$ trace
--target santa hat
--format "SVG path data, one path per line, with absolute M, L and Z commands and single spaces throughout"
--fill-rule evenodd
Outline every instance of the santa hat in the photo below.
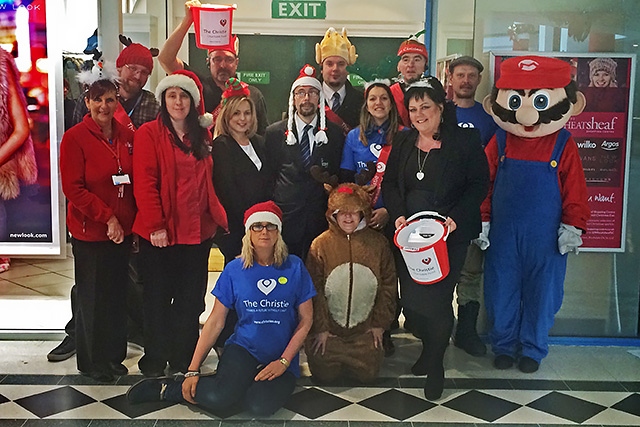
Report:
M 569 84 L 571 80 L 571 65 L 567 62 L 556 58 L 537 56 L 521 56 L 507 59 L 500 65 L 500 76 L 495 85 L 499 89 L 520 89 L 547 88 L 551 89 L 558 88 L 563 88 Z
M 417 54 L 422 55 L 425 59 L 425 61 L 428 61 L 428 53 L 426 47 L 423 43 L 419 42 L 415 36 L 411 36 L 408 40 L 406 40 L 401 43 L 397 53 L 397 56 L 401 57 L 405 54 Z
M 227 51 L 231 53 L 237 57 L 239 53 L 239 40 L 237 36 L 238 35 L 232 35 L 231 39 L 231 43 L 229 45 L 208 49 L 208 55 L 216 51 Z
M 222 103 L 224 104 L 228 98 L 235 97 L 250 97 L 250 92 L 247 84 L 241 81 L 235 77 L 230 77 L 225 84 L 225 89 L 222 94 Z
M 282 210 L 272 201 L 266 201 L 254 205 L 247 210 L 244 215 L 244 221 L 245 231 L 249 231 L 252 224 L 266 222 L 277 225 L 279 230 L 282 230 Z
M 294 145 L 298 141 L 292 131 L 293 127 L 294 113 L 294 93 L 296 89 L 301 86 L 309 86 L 318 90 L 320 98 L 319 101 L 320 129 L 315 135 L 315 140 L 317 145 L 327 144 L 328 140 L 326 133 L 326 119 L 324 107 L 325 103 L 322 85 L 319 80 L 315 77 L 315 68 L 306 63 L 301 69 L 298 78 L 293 82 L 290 93 L 288 115 L 288 120 L 286 136 L 286 141 L 288 145 Z
M 352 65 L 355 63 L 358 56 L 356 53 L 356 49 L 347 38 L 347 33 L 345 28 L 342 29 L 342 33 L 338 33 L 332 26 L 326 32 L 322 41 L 316 44 L 316 60 L 319 65 L 328 57 L 333 56 L 339 56 L 345 59 L 348 65 Z
M 150 50 L 141 44 L 137 43 L 132 43 L 121 51 L 116 61 L 116 67 L 120 68 L 126 65 L 131 64 L 140 65 L 146 67 L 151 73 L 153 69 L 153 58 Z
M 171 87 L 179 87 L 191 95 L 198 112 L 199 125 L 204 128 L 210 127 L 213 123 L 213 116 L 209 113 L 205 112 L 204 102 L 202 94 L 202 85 L 196 74 L 187 70 L 178 70 L 162 79 L 156 87 L 155 96 L 158 102 L 161 103 L 164 92 Z

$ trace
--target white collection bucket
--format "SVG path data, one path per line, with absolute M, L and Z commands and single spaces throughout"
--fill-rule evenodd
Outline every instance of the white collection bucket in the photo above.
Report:
M 400 250 L 411 277 L 417 283 L 425 285 L 436 283 L 445 278 L 449 272 L 449 263 L 446 242 L 449 232 L 449 228 L 443 225 L 446 218 L 436 212 L 428 211 L 421 211 L 408 218 L 407 223 L 396 230 L 393 241 Z

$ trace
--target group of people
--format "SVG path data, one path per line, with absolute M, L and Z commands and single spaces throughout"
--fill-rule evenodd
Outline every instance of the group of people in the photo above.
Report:
M 142 313 L 144 354 L 138 365 L 145 378 L 126 393 L 131 403 L 159 400 L 195 403 L 217 414 L 237 406 L 259 415 L 269 415 L 285 404 L 299 375 L 298 352 L 304 346 L 313 378 L 328 385 L 343 377 L 369 383 L 377 377 L 385 356 L 393 352 L 390 331 L 402 306 L 407 326 L 422 342 L 422 352 L 410 372 L 425 377 L 424 394 L 428 400 L 440 399 L 445 384 L 444 358 L 454 325 L 453 292 L 458 285 L 459 320 L 454 343 L 472 355 L 484 355 L 487 349 L 476 333 L 483 254 L 470 242 L 482 235 L 481 205 L 490 187 L 490 168 L 483 148 L 497 131 L 494 119 L 473 99 L 484 67 L 472 57 L 457 58 L 449 67 L 454 102 L 448 101 L 442 84 L 434 77 L 424 77 L 428 56 L 425 46 L 413 37 L 400 45 L 397 83 L 380 79 L 366 84 L 363 93 L 349 85 L 346 67 L 355 63 L 358 54 L 345 33 L 330 28 L 316 47 L 316 60 L 321 69 L 321 81 L 312 65 L 305 64 L 291 86 L 287 118 L 267 126 L 265 100 L 258 89 L 235 79 L 239 44 L 208 52 L 209 76 L 197 76 L 175 55 L 193 21 L 188 9 L 199 2 L 188 0 L 186 16 L 166 42 L 157 59 L 169 75 L 160 81 L 154 94 L 142 89 L 153 67 L 153 57 L 146 47 L 133 43 L 123 49 L 113 69 L 104 61 L 82 77 L 88 88 L 80 107 L 88 111 L 63 136 L 60 158 L 63 190 L 68 200 L 68 227 L 72 238 L 76 284 L 72 293 L 73 316 L 64 341 L 48 355 L 50 361 L 63 360 L 76 353 L 79 371 L 99 381 L 112 381 L 115 375 L 126 375 L 127 292 L 137 294 L 137 311 Z M 450 271 L 440 282 L 425 286 L 414 281 L 398 249 L 391 244 L 395 230 L 407 225 L 407 219 L 420 211 L 436 211 L 445 218 Z M 217 301 L 201 332 L 199 326 L 207 283 L 207 257 L 214 242 L 225 256 L 225 267 L 212 292 Z M 214 375 L 201 374 L 202 363 L 214 347 L 220 359 Z

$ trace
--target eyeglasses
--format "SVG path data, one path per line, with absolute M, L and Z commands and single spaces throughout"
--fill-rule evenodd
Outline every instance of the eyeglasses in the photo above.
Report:
M 315 90 L 311 90 L 307 92 L 301 90 L 301 91 L 294 92 L 294 96 L 299 99 L 303 99 L 308 96 L 311 98 L 319 97 L 319 91 Z
M 236 58 L 231 56 L 218 56 L 216 57 L 212 57 L 210 60 L 217 65 L 219 65 L 223 63 L 223 61 L 226 65 L 230 65 L 233 64 L 236 60 Z
M 259 223 L 255 223 L 250 226 L 251 230 L 255 232 L 261 232 L 266 228 L 267 231 L 274 231 L 278 230 L 278 225 L 270 223 L 264 223 L 266 224 Z
M 150 75 L 150 71 L 145 68 L 140 67 L 140 68 L 136 66 L 128 64 L 125 64 L 125 66 L 131 73 L 135 75 L 138 74 L 142 77 L 147 77 Z

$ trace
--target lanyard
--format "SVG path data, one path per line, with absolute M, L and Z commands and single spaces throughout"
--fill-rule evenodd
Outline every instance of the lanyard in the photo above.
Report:
M 102 144 L 108 149 L 116 160 L 118 168 L 118 174 L 122 174 L 122 169 L 118 147 L 117 141 L 115 144 L 115 151 L 110 144 L 105 141 L 105 140 L 101 139 Z M 111 139 L 108 141 L 112 141 Z

